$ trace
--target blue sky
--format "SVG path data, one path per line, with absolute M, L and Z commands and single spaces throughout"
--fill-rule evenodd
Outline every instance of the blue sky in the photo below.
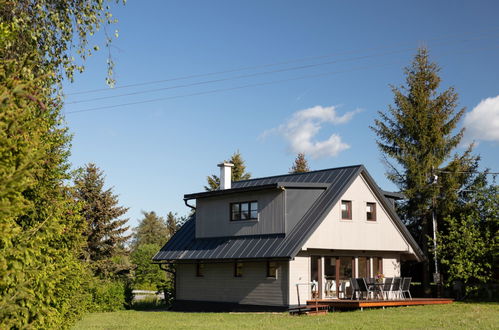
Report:
M 171 211 L 184 215 L 188 212 L 182 201 L 183 194 L 202 191 L 208 174 L 218 173 L 217 164 L 239 149 L 253 178 L 286 173 L 299 150 L 306 151 L 312 170 L 363 163 L 383 189 L 396 189 L 384 176 L 385 171 L 373 132 L 369 129 L 379 110 L 384 111 L 394 98 L 389 85 L 400 85 L 404 82 L 403 68 L 409 65 L 418 46 L 428 46 L 432 59 L 441 66 L 442 88 L 454 86 L 460 97 L 459 102 L 469 113 L 460 125 L 468 128 L 467 140 L 479 142 L 474 151 L 482 157 L 481 167 L 499 171 L 499 26 L 497 22 L 498 1 L 413 1 L 128 1 L 126 6 L 114 7 L 113 14 L 120 21 L 108 31 L 119 30 L 119 37 L 113 44 L 112 55 L 116 65 L 116 87 L 161 80 L 178 79 L 160 83 L 82 94 L 73 93 L 105 88 L 106 52 L 102 50 L 88 59 L 85 73 L 76 76 L 74 83 L 65 83 L 67 124 L 74 135 L 71 160 L 75 168 L 94 161 L 105 172 L 107 184 L 119 195 L 121 204 L 129 208 L 130 225 L 135 226 L 143 211 L 155 211 L 161 215 Z M 164 100 L 90 111 L 83 110 L 154 100 Z M 102 34 L 98 34 L 90 43 L 102 46 Z M 110 96 L 115 98 L 87 101 Z

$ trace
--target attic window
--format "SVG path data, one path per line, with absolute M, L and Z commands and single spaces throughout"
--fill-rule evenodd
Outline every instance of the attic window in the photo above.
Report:
M 366 219 L 369 221 L 376 221 L 376 204 L 374 203 L 368 203 L 370 202 L 366 203 Z
M 351 220 L 352 218 L 352 209 L 351 211 L 352 202 L 343 200 L 342 202 L 341 200 L 341 218 L 345 220 Z
M 230 216 L 231 221 L 250 220 L 258 220 L 258 205 L 257 201 L 251 201 L 249 202 L 245 202 L 231 203 L 230 206 L 231 218 Z

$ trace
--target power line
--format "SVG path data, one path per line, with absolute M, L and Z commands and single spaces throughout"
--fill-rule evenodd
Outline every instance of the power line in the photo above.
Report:
M 476 173 L 477 174 L 494 175 L 498 175 L 499 173 L 499 172 L 490 172 L 468 171 L 451 171 L 439 170 L 435 170 L 438 171 L 440 173 L 446 173 L 453 174 L 457 173 L 464 174 L 472 174 Z
M 412 47 L 378 54 L 367 55 L 336 60 L 313 64 L 292 67 L 248 74 L 228 77 L 185 84 L 169 86 L 160 88 L 138 91 L 113 95 L 67 102 L 64 104 L 77 104 L 109 99 L 118 98 L 126 96 L 138 95 L 155 92 L 189 87 L 214 83 L 259 76 L 285 72 L 301 70 L 324 66 L 342 62 L 351 62 L 370 58 L 379 57 L 401 53 L 414 50 Z M 460 40 L 456 42 L 464 42 Z M 498 35 L 493 36 L 497 37 Z
M 324 55 L 294 59 L 286 61 L 270 63 L 261 65 L 252 66 L 248 66 L 232 69 L 220 71 L 182 76 L 159 80 L 148 81 L 109 88 L 102 88 L 71 93 L 67 93 L 66 96 L 96 93 L 101 92 L 108 92 L 126 88 L 142 86 L 174 81 L 211 76 L 216 75 L 242 71 L 258 69 L 301 62 L 322 59 L 344 54 L 359 53 L 357 52 L 364 51 L 387 49 L 386 45 L 381 47 L 374 47 L 340 52 L 336 52 Z M 449 38 L 457 36 L 461 37 L 464 35 L 477 35 L 483 33 L 499 30 L 499 26 L 495 28 L 465 33 L 453 34 L 437 37 L 426 40 L 430 42 L 433 41 L 449 39 Z M 403 42 L 405 43 L 393 43 L 392 46 L 405 45 L 410 43 Z
M 94 111 L 106 109 L 116 108 L 125 106 L 149 103 L 165 100 L 188 97 L 193 96 L 203 95 L 227 91 L 242 89 L 252 87 L 256 87 L 268 85 L 297 80 L 326 76 L 342 73 L 362 70 L 366 69 L 382 67 L 389 66 L 396 64 L 402 63 L 402 61 L 399 61 L 395 63 L 390 63 L 373 67 L 374 66 L 370 66 L 358 67 L 353 69 L 330 72 L 318 74 L 308 75 L 291 78 L 259 83 L 245 85 L 227 88 L 214 89 L 212 90 L 180 95 L 158 98 L 115 105 L 98 107 L 87 109 L 71 111 L 66 112 L 66 114 L 70 114 L 77 113 Z
M 149 103 L 172 99 L 211 94 L 221 92 L 241 89 L 275 84 L 285 82 L 319 77 L 328 76 L 336 74 L 356 71 L 369 69 L 390 66 L 403 63 L 402 61 L 397 61 L 375 66 L 364 66 L 345 70 L 335 71 L 324 73 L 307 75 L 291 78 L 277 80 L 266 82 L 245 85 L 227 88 L 222 88 L 187 94 L 170 96 L 133 102 L 125 103 L 114 105 L 97 107 L 86 109 L 65 112 L 66 114 L 70 114 L 94 111 L 121 107 L 140 104 Z M 472 53 L 477 51 L 490 49 L 492 47 L 486 47 L 488 48 L 476 49 L 469 51 L 460 53 Z M 452 54 L 456 54 L 456 52 L 452 52 Z
M 369 55 L 352 58 L 331 61 L 288 68 L 255 73 L 243 75 L 234 76 L 212 80 L 197 82 L 181 85 L 170 86 L 162 88 L 152 89 L 121 94 L 81 100 L 68 102 L 65 104 L 74 104 L 90 102 L 100 100 L 115 98 L 126 96 L 136 95 L 179 88 L 190 87 L 200 85 L 232 80 L 253 77 L 263 75 L 307 69 L 342 62 L 346 62 L 359 60 L 374 57 L 384 56 L 413 50 L 413 48 L 400 50 L 391 52 L 373 55 Z

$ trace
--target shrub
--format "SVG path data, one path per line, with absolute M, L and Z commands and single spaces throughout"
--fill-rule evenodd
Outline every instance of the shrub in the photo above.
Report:
M 125 309 L 125 285 L 122 281 L 100 280 L 96 279 L 94 283 L 89 288 L 92 294 L 92 302 L 91 311 L 100 312 L 109 312 L 114 311 L 121 310 Z

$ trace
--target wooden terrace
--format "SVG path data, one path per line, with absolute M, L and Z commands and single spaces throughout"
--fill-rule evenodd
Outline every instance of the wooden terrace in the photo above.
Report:
M 331 309 L 339 308 L 344 309 L 359 309 L 376 307 L 380 307 L 385 308 L 385 307 L 404 306 L 424 305 L 445 304 L 451 304 L 455 300 L 448 298 L 415 298 L 411 299 L 382 300 L 360 300 L 338 299 L 317 299 L 307 300 L 307 306 L 311 307 L 315 305 L 327 305 Z

